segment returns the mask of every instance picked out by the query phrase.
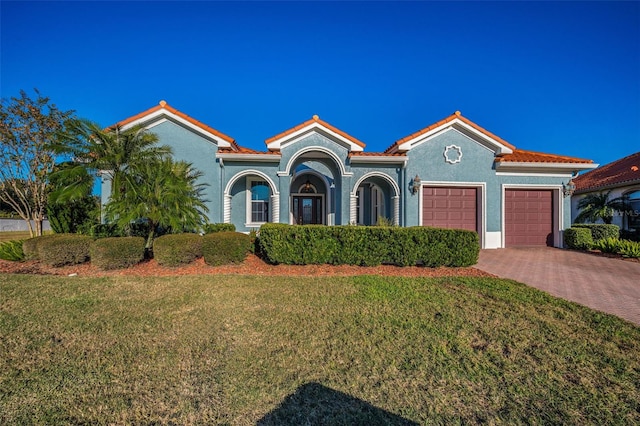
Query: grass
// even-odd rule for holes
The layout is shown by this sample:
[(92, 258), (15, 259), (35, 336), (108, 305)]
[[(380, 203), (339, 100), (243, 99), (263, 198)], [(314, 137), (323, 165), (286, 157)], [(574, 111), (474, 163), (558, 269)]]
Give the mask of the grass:
[[(31, 238), (29, 231), (0, 231), (0, 242), (15, 240), (22, 240), (26, 239)], [(51, 231), (44, 231), (44, 235), (52, 233)]]
[(640, 328), (615, 317), (589, 310), (511, 281), (487, 278), (418, 279), (383, 277), (315, 278), (240, 276), (208, 276), (157, 278), (94, 278), (0, 275), (0, 424), (433, 424), (640, 424)]

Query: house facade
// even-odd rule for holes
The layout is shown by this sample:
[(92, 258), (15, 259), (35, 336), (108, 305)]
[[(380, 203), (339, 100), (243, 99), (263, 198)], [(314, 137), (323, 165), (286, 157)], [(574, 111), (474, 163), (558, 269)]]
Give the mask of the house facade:
[[(477, 230), (483, 248), (535, 245), (562, 246), (562, 231), (570, 226), (571, 206), (564, 187), (578, 171), (595, 168), (593, 161), (569, 157), (521, 150), (471, 121), (457, 112), (393, 143), (383, 152), (366, 152), (364, 143), (316, 116), (265, 141), (266, 149), (259, 151), (240, 146), (234, 139), (160, 101), (160, 105), (117, 123), (125, 129), (140, 124), (158, 136), (160, 143), (171, 146), (175, 157), (189, 162), (203, 174), (210, 222), (233, 223), (238, 231), (246, 232), (268, 222), (295, 224), (353, 225), (373, 225), (381, 221), (401, 226), (431, 226)], [(102, 184), (103, 204), (110, 194), (110, 181), (104, 180)]]
[(580, 212), (578, 205), (581, 199), (593, 193), (605, 193), (610, 191), (608, 199), (612, 200), (621, 197), (625, 198), (629, 204), (630, 211), (625, 213), (615, 212), (612, 223), (617, 225), (623, 230), (640, 234), (640, 151), (583, 174), (574, 179), (575, 191), (572, 200), (572, 221)]

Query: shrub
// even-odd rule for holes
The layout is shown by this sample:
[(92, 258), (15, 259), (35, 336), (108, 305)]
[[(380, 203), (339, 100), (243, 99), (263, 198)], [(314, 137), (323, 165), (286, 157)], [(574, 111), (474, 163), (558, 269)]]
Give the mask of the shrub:
[(39, 260), (39, 250), (38, 248), (40, 243), (48, 239), (55, 238), (60, 235), (65, 235), (63, 234), (50, 234), (31, 238), (24, 240), (22, 245), (24, 256), (25, 254), (25, 260)]
[(232, 263), (242, 263), (250, 251), (251, 240), (250, 236), (242, 233), (232, 232), (217, 232), (203, 236), (202, 247), (203, 256), (206, 263), (213, 266), (217, 266)]
[(165, 235), (155, 239), (153, 253), (156, 260), (160, 265), (172, 267), (187, 264), (202, 256), (202, 243), (203, 237), (197, 234), (183, 233), (185, 234), (173, 234)]
[(619, 253), (621, 240), (617, 238), (605, 238), (594, 242), (593, 248), (597, 249), (604, 253), (612, 253), (614, 254)]
[(311, 225), (302, 226), (278, 224), (264, 224), (260, 231), (260, 248), (266, 260), (271, 263), (297, 264), (322, 263), (372, 266), (387, 263), (403, 266), (419, 264), (432, 267), (443, 266), (469, 266), (477, 263), (479, 252), (479, 235), (472, 231), (423, 227), (402, 228), (392, 227), (315, 226)]
[(21, 261), (25, 259), (25, 255), (23, 251), (23, 240), (11, 240), (0, 243), (0, 259), (11, 261)]
[(92, 264), (103, 270), (127, 268), (136, 264), (143, 260), (145, 249), (145, 239), (142, 237), (113, 237), (95, 240), (91, 245), (90, 250)]
[(596, 241), (607, 238), (620, 238), (620, 229), (617, 225), (611, 224), (573, 224), (571, 228), (585, 228), (591, 231), (593, 241)]
[(587, 250), (591, 248), (594, 243), (590, 229), (582, 227), (572, 227), (565, 230), (564, 233), (564, 243), (565, 247), (572, 249), (581, 250)]
[(636, 258), (640, 258), (640, 242), (633, 241), (627, 240), (620, 240), (619, 249), (619, 253), (625, 257)]
[(231, 223), (216, 223), (212, 224), (210, 223), (203, 226), (203, 232), (206, 234), (221, 232), (235, 232), (236, 230), (235, 225)]
[(86, 262), (90, 256), (90, 252), (89, 248), (92, 240), (91, 237), (77, 234), (56, 234), (41, 240), (37, 243), (37, 250), (39, 260), (51, 266), (58, 267), (68, 265), (78, 264)]

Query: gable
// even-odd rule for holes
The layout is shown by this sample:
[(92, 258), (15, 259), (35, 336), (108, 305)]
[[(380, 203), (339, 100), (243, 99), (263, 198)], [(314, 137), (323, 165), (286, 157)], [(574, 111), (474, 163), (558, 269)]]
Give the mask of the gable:
[(150, 130), (159, 125), (168, 121), (173, 123), (199, 135), (212, 142), (220, 148), (232, 148), (237, 147), (234, 139), (205, 124), (200, 122), (168, 105), (165, 101), (160, 101), (159, 105), (148, 110), (117, 123), (123, 130), (136, 126), (143, 126), (145, 129)]
[(350, 152), (359, 152), (364, 150), (365, 144), (347, 133), (342, 131), (322, 120), (315, 114), (313, 118), (266, 140), (265, 142), (269, 151), (280, 151), (283, 147), (292, 145), (308, 137), (313, 134), (318, 134), (329, 140), (344, 147)]
[(397, 141), (385, 151), (389, 153), (400, 152), (407, 152), (449, 131), (454, 130), (464, 135), (490, 150), (496, 155), (500, 155), (512, 153), (515, 147), (504, 140), (462, 116), (457, 110), (454, 114), (417, 132), (403, 138)]

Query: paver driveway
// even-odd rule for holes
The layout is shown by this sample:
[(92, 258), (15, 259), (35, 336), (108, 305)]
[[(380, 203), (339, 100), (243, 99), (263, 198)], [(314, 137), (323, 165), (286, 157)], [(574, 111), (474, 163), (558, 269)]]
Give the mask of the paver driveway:
[(512, 248), (488, 250), (482, 250), (476, 268), (504, 278), (510, 278), (547, 292), (555, 296), (579, 303), (594, 309), (613, 314), (636, 324), (640, 325), (640, 263), (555, 248), (543, 247), (539, 248)]

